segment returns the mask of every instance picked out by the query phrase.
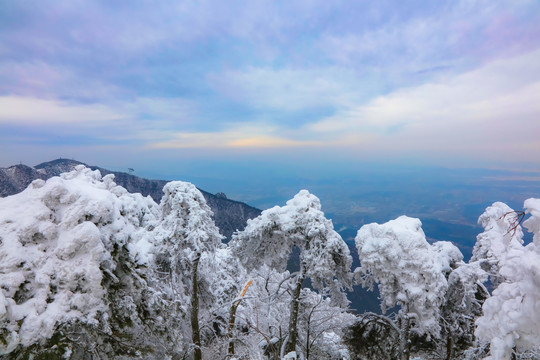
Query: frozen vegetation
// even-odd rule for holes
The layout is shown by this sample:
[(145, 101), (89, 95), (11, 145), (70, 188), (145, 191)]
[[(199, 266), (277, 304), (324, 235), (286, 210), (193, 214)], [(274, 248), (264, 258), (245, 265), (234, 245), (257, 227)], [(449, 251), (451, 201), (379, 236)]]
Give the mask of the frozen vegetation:
[[(80, 165), (74, 171), (46, 180), (36, 180), (22, 193), (0, 199), (0, 359), (403, 359), (532, 359), (540, 357), (540, 199), (526, 199), (523, 212), (515, 211), (499, 201), (490, 207), (478, 218), (485, 231), (478, 236), (471, 260), (467, 264), (459, 250), (450, 242), (428, 243), (419, 219), (402, 216), (383, 224), (368, 224), (359, 229), (355, 242), (362, 266), (353, 270), (349, 249), (322, 211), (319, 199), (304, 189), (282, 207), (269, 208), (234, 235), (230, 243), (225, 245), (202, 194), (192, 184), (177, 181), (166, 184), (161, 204), (116, 185), (112, 175), (105, 176)], [(344, 290), (356, 283), (379, 288), (382, 314), (350, 312)], [(524, 245), (522, 226), (534, 234), (532, 243)]]

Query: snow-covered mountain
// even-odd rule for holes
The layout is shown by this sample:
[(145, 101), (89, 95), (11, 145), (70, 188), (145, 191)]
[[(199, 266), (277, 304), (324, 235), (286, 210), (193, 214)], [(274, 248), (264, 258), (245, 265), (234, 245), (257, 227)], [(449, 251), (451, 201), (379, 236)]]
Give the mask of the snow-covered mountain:
[[(114, 174), (105, 175), (79, 164), (71, 171), (45, 180), (41, 178), (66, 169), (70, 161), (61, 161), (48, 167), (11, 167), (2, 175), (11, 181), (5, 188), (17, 189), (34, 176), (38, 177), (20, 193), (0, 199), (0, 359), (207, 359), (226, 358), (249, 359), (321, 359), (342, 360), (431, 358), (435, 359), (503, 360), (540, 358), (540, 265), (540, 199), (526, 199), (522, 211), (515, 211), (504, 203), (493, 203), (478, 219), (485, 232), (478, 235), (471, 259), (465, 263), (459, 249), (447, 241), (428, 242), (419, 219), (402, 216), (382, 224), (366, 224), (359, 229), (355, 242), (361, 265), (352, 272), (350, 250), (321, 210), (320, 199), (303, 189), (283, 207), (275, 206), (248, 222), (244, 230), (236, 233), (228, 244), (223, 244), (205, 197), (193, 184), (177, 181), (166, 183), (160, 203), (117, 185)], [(396, 307), (397, 313), (350, 314), (343, 291), (354, 281), (370, 289), (379, 287), (381, 309)], [(285, 270), (295, 248), (299, 253), (299, 271)], [(522, 228), (534, 233), (532, 243), (524, 242)], [(317, 292), (304, 285), (308, 277)], [(489, 280), (494, 289), (491, 293), (485, 285)]]
[[(132, 193), (140, 193), (144, 196), (151, 196), (158, 204), (164, 194), (162, 190), (167, 180), (154, 180), (142, 178), (128, 173), (111, 171), (97, 166), (91, 166), (75, 160), (65, 159), (57, 159), (52, 161), (42, 163), (33, 167), (21, 164), (16, 165), (6, 168), (0, 168), (0, 197), (4, 197), (21, 192), (34, 180), (41, 179), (45, 180), (62, 173), (71, 171), (78, 165), (84, 165), (94, 170), (99, 170), (103, 176), (114, 173), (116, 183)], [(214, 215), (214, 219), (221, 232), (228, 240), (236, 229), (241, 230), (246, 226), (246, 221), (259, 215), (262, 211), (239, 201), (227, 199), (222, 192), (215, 195), (199, 189), (204, 196)]]

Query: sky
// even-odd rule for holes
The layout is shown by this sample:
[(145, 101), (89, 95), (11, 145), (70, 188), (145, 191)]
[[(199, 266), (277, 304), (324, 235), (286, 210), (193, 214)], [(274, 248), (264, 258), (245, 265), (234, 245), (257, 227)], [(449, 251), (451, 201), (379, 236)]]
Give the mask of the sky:
[(540, 0), (364, 1), (93, 1), (77, 0), (29, 1), (3, 1), (0, 5), (0, 168), (20, 163), (31, 165), (61, 157), (70, 158), (116, 170), (134, 168), (138, 174), (156, 178), (221, 176), (226, 172), (237, 172), (238, 179), (248, 176), (283, 176), (296, 171), (324, 174), (367, 162), (425, 164), (454, 167), (523, 168), (540, 170)]

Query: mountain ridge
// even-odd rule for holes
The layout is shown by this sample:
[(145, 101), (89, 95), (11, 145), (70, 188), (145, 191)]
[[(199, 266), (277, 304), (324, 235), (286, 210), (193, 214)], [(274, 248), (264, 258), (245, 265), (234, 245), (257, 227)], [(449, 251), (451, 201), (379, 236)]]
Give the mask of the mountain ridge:
[[(71, 171), (76, 165), (83, 165), (93, 170), (99, 170), (102, 175), (113, 174), (115, 178), (115, 182), (125, 188), (130, 193), (140, 193), (144, 196), (150, 196), (159, 203), (163, 195), (162, 188), (169, 180), (147, 179), (123, 172), (113, 171), (96, 166), (92, 166), (76, 160), (59, 158), (51, 161), (41, 163), (33, 167), (22, 164), (13, 165), (6, 168), (0, 168), (0, 197), (4, 197), (21, 192), (33, 181), (37, 179), (47, 180), (51, 177), (59, 175), (64, 172)], [(214, 221), (228, 242), (235, 230), (243, 230), (248, 220), (259, 215), (261, 210), (239, 201), (228, 199), (222, 192), (215, 195), (198, 188), (201, 192), (214, 213)]]

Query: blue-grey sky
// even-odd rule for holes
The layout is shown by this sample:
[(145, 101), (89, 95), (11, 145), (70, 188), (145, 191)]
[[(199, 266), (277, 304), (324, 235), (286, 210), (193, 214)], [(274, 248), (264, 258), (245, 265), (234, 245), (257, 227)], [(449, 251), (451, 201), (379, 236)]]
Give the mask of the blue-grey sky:
[(67, 0), (33, 1), (19, 0), (0, 3), (0, 167), (20, 162), (32, 165), (59, 157), (74, 158), (88, 163), (117, 169), (132, 167), (154, 177), (169, 177), (219, 163), (245, 169), (247, 162), (271, 163), (274, 168), (295, 170), (295, 163), (310, 167), (371, 161), (410, 162), (454, 166), (501, 167), (540, 166), (540, 4), (539, 0), (363, 1), (104, 1)]

